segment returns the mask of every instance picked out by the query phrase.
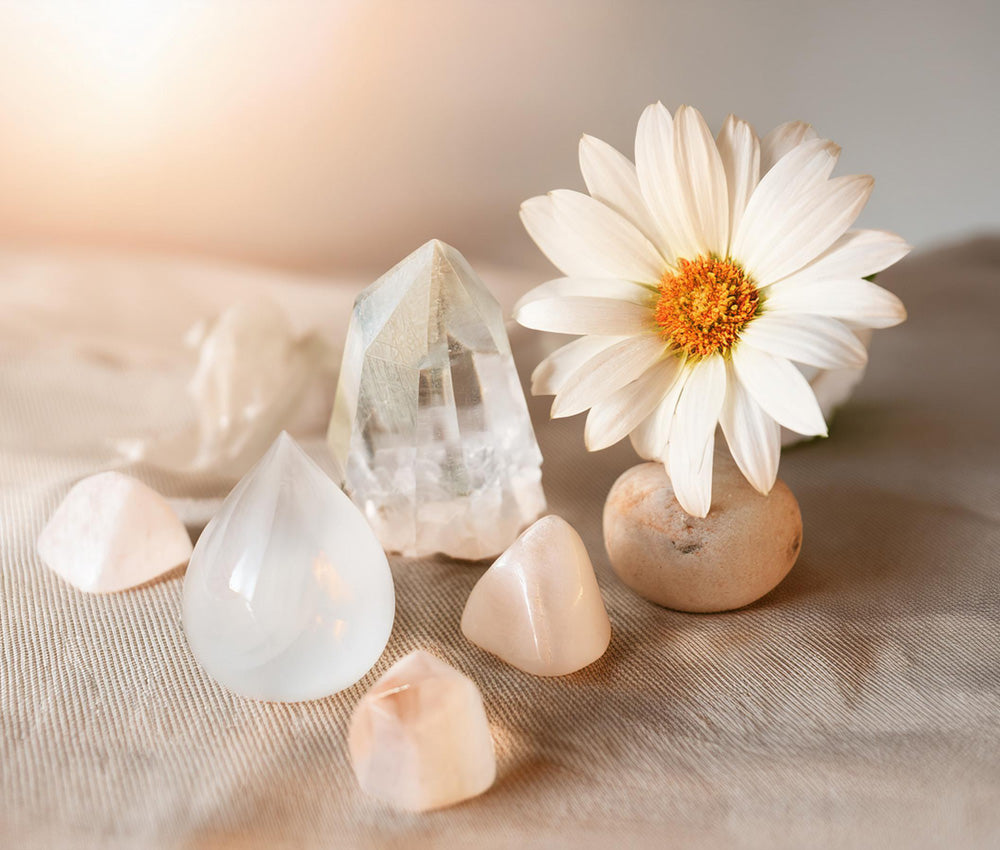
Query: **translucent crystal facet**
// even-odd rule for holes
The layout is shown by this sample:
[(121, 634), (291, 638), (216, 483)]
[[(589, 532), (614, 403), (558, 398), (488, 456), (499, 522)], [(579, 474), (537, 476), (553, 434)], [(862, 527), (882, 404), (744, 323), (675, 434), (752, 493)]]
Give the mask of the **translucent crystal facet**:
[(387, 643), (394, 617), (394, 589), (384, 552), (358, 509), (287, 434), (282, 433), (259, 463), (237, 484), (198, 540), (184, 581), (183, 622), (193, 654), (213, 677), (239, 694), (259, 699), (292, 701), (323, 697), (354, 684), (375, 664)]
[(470, 594), (460, 623), (466, 638), (510, 664), (534, 675), (555, 676), (572, 673), (594, 662), (603, 655), (610, 642), (611, 628), (587, 549), (579, 535), (566, 521), (556, 516), (545, 516), (527, 529), (482, 576)]
[(368, 288), (357, 298), (349, 330), (328, 439), (345, 489), (364, 512), (386, 550), (417, 556), (439, 552), (463, 559), (479, 559), (500, 553), (546, 507), (540, 480), (541, 459), (511, 353), (500, 306), (460, 253), (435, 239), (421, 247)]
[(397, 807), (412, 811), (423, 811), (451, 805), (485, 792), (492, 784), (497, 770), (492, 738), (479, 689), (472, 680), (431, 654), (418, 649), (394, 664), (360, 701), (353, 715), (349, 735), (349, 749), (356, 776), (363, 790)]
[(52, 516), (38, 539), (37, 550), (43, 562), (64, 579), (79, 589), (95, 593), (119, 591), (143, 584), (187, 561), (193, 549), (185, 527), (164, 498), (135, 478), (112, 471), (88, 477), (75, 484)]

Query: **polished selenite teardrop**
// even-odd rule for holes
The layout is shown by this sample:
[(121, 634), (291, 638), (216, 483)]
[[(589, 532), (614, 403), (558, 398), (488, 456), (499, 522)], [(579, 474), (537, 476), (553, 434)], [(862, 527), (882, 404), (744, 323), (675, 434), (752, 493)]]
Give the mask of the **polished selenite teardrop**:
[(202, 534), (191, 557), (184, 584), (183, 623), (191, 649), (204, 668), (221, 683), (244, 696), (265, 700), (296, 701), (328, 696), (355, 683), (376, 663), (388, 641), (394, 618), (393, 580), (383, 550), (360, 512), (350, 500), (284, 431), (256, 466), (237, 484)]

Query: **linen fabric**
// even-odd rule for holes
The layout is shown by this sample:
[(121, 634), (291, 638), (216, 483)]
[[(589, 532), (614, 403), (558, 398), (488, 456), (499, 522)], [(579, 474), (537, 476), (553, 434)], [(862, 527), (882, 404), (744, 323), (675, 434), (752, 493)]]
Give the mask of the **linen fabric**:
[[(604, 497), (618, 475), (638, 460), (626, 443), (593, 455), (583, 449), (582, 418), (548, 421), (548, 399), (531, 399), (549, 505), (580, 532), (592, 556), (614, 633), (602, 659), (570, 677), (537, 678), (510, 667), (464, 640), (458, 625), (466, 598), (485, 567), (437, 558), (391, 561), (398, 595), (395, 628), (384, 656), (358, 685), (329, 698), (298, 704), (261, 703), (238, 697), (206, 676), (187, 649), (180, 616), (183, 569), (132, 592), (87, 596), (64, 583), (39, 561), (34, 544), (47, 518), (76, 479), (119, 463), (113, 439), (180, 424), (177, 389), (183, 382), (161, 362), (130, 365), (5, 343), (0, 364), (0, 848), (546, 847), (996, 847), (1000, 842), (1000, 506), (1000, 240), (985, 239), (913, 257), (879, 278), (909, 306), (909, 322), (875, 336), (868, 376), (833, 422), (831, 436), (785, 451), (779, 473), (801, 502), (805, 541), (799, 562), (778, 589), (748, 609), (696, 616), (662, 609), (633, 594), (610, 571), (600, 534)], [(431, 651), (472, 678), (481, 689), (496, 743), (499, 776), (491, 791), (460, 806), (423, 815), (397, 812), (360, 791), (347, 758), (347, 723), (362, 694), (395, 661), (417, 647)], [(133, 466), (126, 469), (172, 499), (196, 534), (230, 482)], [(523, 376), (554, 346), (554, 339), (512, 327), (512, 344)], [(304, 443), (320, 459), (325, 450), (320, 436)]]

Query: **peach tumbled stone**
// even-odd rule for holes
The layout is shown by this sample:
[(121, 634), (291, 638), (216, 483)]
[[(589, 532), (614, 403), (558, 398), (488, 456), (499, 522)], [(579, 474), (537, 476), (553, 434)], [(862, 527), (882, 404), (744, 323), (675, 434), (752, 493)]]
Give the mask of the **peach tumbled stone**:
[(537, 676), (559, 676), (575, 672), (599, 659), (610, 644), (611, 628), (587, 549), (576, 530), (560, 517), (549, 515), (533, 523), (481, 577), (470, 594), (461, 620), (461, 629), (467, 639), (513, 666)]
[(493, 742), (479, 689), (473, 681), (443, 661), (419, 649), (399, 660), (374, 684), (355, 709), (349, 731), (349, 749), (355, 774), (364, 791), (398, 808), (418, 812), (449, 806), (483, 793), (494, 783), (496, 770)]
[(704, 519), (687, 515), (677, 501), (662, 463), (643, 463), (628, 470), (613, 484), (606, 501), (603, 520), (605, 543), (613, 569), (625, 583), (642, 596), (662, 606), (687, 612), (718, 612), (746, 606), (768, 593), (782, 581), (798, 558), (802, 537), (802, 523), (798, 503), (789, 488), (779, 478), (768, 497), (755, 492), (730, 457), (718, 453), (714, 460), (712, 508)]
[(114, 471), (108, 471), (84, 478), (73, 486), (50, 518), (37, 540), (37, 551), (43, 563), (71, 585), (87, 593), (107, 593), (121, 591), (147, 583), (162, 574), (187, 562), (192, 552), (191, 540), (183, 524), (167, 501), (158, 493), (133, 477)]

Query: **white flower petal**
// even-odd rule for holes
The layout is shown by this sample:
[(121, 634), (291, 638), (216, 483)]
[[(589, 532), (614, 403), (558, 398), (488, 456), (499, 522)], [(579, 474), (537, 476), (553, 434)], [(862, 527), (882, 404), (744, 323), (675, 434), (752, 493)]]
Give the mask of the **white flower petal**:
[[(867, 202), (873, 186), (873, 179), (865, 174), (831, 179), (801, 195), (791, 202), (777, 206), (772, 213), (769, 237), (752, 246), (751, 252), (740, 257), (760, 288), (774, 282), (801, 268), (830, 247), (853, 223)], [(749, 217), (749, 209), (743, 221)]]
[(574, 296), (544, 297), (524, 304), (515, 314), (515, 320), (525, 327), (557, 333), (580, 335), (625, 336), (645, 333), (655, 329), (654, 314), (648, 306), (613, 298)]
[(893, 326), (905, 320), (907, 311), (898, 297), (877, 284), (861, 279), (833, 280), (812, 280), (797, 282), (797, 274), (767, 288), (767, 312), (775, 315), (788, 313), (821, 315), (851, 322), (856, 325), (872, 328), (885, 328)]
[(686, 512), (697, 517), (706, 517), (711, 505), (714, 435), (726, 394), (726, 373), (725, 362), (721, 356), (711, 356), (695, 364), (680, 396), (670, 429), (668, 449), (668, 463), (669, 473), (676, 498)]
[(524, 294), (515, 305), (513, 311), (515, 315), (525, 306), (531, 302), (558, 297), (569, 296), (612, 298), (649, 306), (652, 310), (658, 296), (657, 290), (643, 284), (608, 278), (588, 278), (571, 277), (556, 279), (543, 283)]
[(826, 418), (832, 418), (838, 407), (846, 402), (855, 388), (864, 376), (865, 368), (853, 369), (822, 370), (810, 383), (823, 411)]
[(667, 349), (665, 341), (655, 332), (625, 339), (601, 351), (592, 358), (568, 380), (557, 395), (552, 405), (551, 414), (552, 418), (561, 418), (578, 414), (633, 381), (664, 356)]
[(730, 234), (735, 233), (747, 204), (759, 180), (760, 170), (760, 143), (751, 125), (729, 114), (716, 141), (725, 171), (729, 202)]
[(820, 315), (786, 314), (767, 312), (754, 319), (741, 331), (739, 344), (751, 346), (776, 356), (824, 369), (862, 367), (867, 361), (867, 351), (856, 335), (836, 320)]
[(685, 256), (692, 247), (685, 229), (682, 225), (677, 173), (674, 158), (674, 139), (673, 120), (668, 110), (660, 102), (647, 107), (642, 114), (638, 124), (635, 143), (635, 163), (641, 192), (659, 232), (658, 246), (666, 259), (671, 263), (679, 256)]
[(826, 251), (817, 258), (784, 280), (823, 280), (863, 278), (879, 272), (903, 258), (912, 248), (898, 235), (886, 231), (868, 230), (850, 230), (844, 234)]
[(564, 227), (557, 221), (554, 206), (551, 198), (547, 196), (537, 196), (523, 202), (520, 208), (520, 218), (529, 235), (544, 254), (561, 272), (572, 277), (590, 277), (595, 275), (595, 270), (587, 261), (587, 257), (579, 255), (576, 251), (574, 241), (566, 232)]
[(793, 149), (804, 142), (818, 138), (818, 135), (811, 125), (800, 121), (793, 121), (780, 125), (766, 135), (761, 143), (761, 175), (765, 174), (773, 167), (776, 162)]
[(749, 483), (759, 492), (766, 496), (771, 490), (777, 475), (781, 446), (781, 428), (753, 399), (739, 381), (730, 361), (727, 365), (726, 397), (720, 417), (720, 424), (734, 460)]
[[(811, 376), (806, 375), (826, 421), (830, 422), (837, 409), (847, 400), (864, 375), (865, 367), (850, 369), (819, 370)], [(858, 338), (866, 348), (870, 345), (873, 331), (865, 329), (857, 332)]]
[(698, 254), (724, 256), (728, 250), (729, 236), (729, 199), (725, 169), (714, 139), (702, 115), (698, 110), (688, 106), (681, 106), (674, 116), (674, 148), (676, 165), (680, 178), (678, 182), (686, 213), (689, 233), (693, 236)]
[(668, 442), (670, 430), (678, 400), (691, 370), (683, 357), (676, 357), (675, 362), (675, 374), (672, 382), (659, 403), (654, 409), (629, 435), (633, 447), (639, 456), (647, 460), (662, 459), (666, 465), (664, 457)]
[(648, 369), (635, 380), (591, 407), (586, 421), (585, 442), (589, 451), (597, 451), (615, 444), (628, 435), (653, 413), (673, 384), (680, 370), (682, 361), (676, 357), (668, 357)]
[(556, 395), (573, 373), (601, 351), (627, 337), (583, 336), (561, 347), (540, 362), (533, 371), (531, 378), (531, 395)]
[(765, 412), (783, 426), (798, 433), (810, 436), (818, 435), (827, 436), (827, 427), (815, 396), (804, 376), (788, 359), (774, 356), (748, 345), (738, 344), (732, 349), (732, 361), (738, 380)]
[(592, 197), (610, 207), (632, 223), (652, 242), (658, 241), (659, 233), (642, 195), (635, 167), (632, 162), (615, 148), (592, 136), (584, 135), (579, 144), (580, 167), (587, 188)]
[(586, 262), (596, 270), (593, 276), (617, 278), (658, 285), (666, 269), (666, 262), (649, 240), (632, 224), (611, 208), (585, 194), (569, 190), (556, 190), (550, 194), (558, 222), (562, 224), (569, 240), (578, 254), (587, 258)]
[(731, 246), (731, 254), (745, 264), (771, 249), (782, 233), (773, 224), (774, 212), (781, 206), (786, 207), (801, 195), (823, 184), (832, 172), (839, 155), (839, 148), (830, 141), (815, 139), (800, 145), (782, 159), (780, 165), (764, 174), (751, 196), (738, 227), (734, 231)]

